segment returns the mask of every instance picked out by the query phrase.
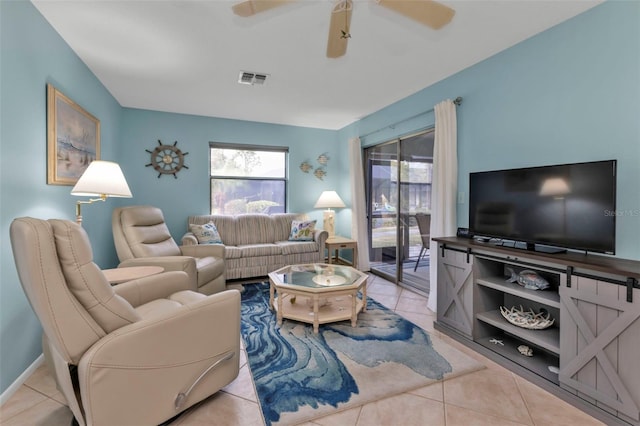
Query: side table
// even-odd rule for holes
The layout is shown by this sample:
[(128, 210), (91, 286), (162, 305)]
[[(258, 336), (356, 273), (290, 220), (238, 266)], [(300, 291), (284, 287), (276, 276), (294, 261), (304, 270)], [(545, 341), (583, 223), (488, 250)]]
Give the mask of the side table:
[(149, 276), (158, 274), (164, 271), (164, 268), (160, 266), (135, 266), (133, 267), (128, 267), (108, 269), (102, 271), (109, 282), (113, 285)]
[(335, 262), (339, 264), (339, 249), (352, 249), (352, 256), (353, 260), (351, 266), (357, 269), (358, 250), (357, 245), (357, 241), (347, 238), (339, 236), (331, 236), (325, 241), (325, 245), (328, 251), (328, 263), (331, 264), (333, 263), (333, 256), (335, 253)]

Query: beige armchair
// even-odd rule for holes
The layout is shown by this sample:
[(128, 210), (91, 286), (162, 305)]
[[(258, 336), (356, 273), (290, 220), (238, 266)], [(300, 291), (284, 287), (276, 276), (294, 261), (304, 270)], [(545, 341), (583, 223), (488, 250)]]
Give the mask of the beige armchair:
[(187, 273), (192, 283), (192, 289), (204, 294), (212, 294), (225, 290), (226, 286), (225, 273), (224, 246), (218, 245), (178, 246), (172, 237), (166, 224), (161, 210), (152, 206), (131, 206), (114, 209), (112, 217), (113, 238), (120, 263), (119, 267), (150, 265), (164, 266), (165, 271), (183, 271)]
[(209, 296), (192, 291), (185, 272), (169, 272), (125, 283), (112, 287), (92, 259), (92, 251), (87, 235), (79, 225), (71, 221), (18, 218), (10, 226), (11, 243), (17, 270), (24, 291), (44, 330), (45, 353), (57, 383), (79, 425), (158, 425), (217, 391), (237, 377), (239, 368), (240, 332), (240, 295), (236, 289)]

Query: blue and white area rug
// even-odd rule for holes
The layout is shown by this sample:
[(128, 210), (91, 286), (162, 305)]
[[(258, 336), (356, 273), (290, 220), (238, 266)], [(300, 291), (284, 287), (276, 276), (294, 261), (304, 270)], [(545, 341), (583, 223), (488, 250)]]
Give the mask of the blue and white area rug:
[(367, 311), (359, 314), (356, 328), (351, 326), (350, 321), (321, 325), (318, 335), (314, 333), (311, 325), (285, 319), (281, 327), (277, 325), (275, 314), (269, 308), (269, 283), (246, 285), (242, 297), (242, 333), (255, 386), (266, 425), (288, 425), (299, 423), (391, 396), (426, 386), (432, 383), (483, 368), (481, 364), (374, 301), (368, 298)]

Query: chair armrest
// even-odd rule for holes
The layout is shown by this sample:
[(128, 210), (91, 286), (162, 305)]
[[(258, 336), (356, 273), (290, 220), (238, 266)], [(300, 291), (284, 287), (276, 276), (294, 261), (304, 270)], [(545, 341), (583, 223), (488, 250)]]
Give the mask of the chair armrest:
[(135, 308), (156, 299), (167, 298), (172, 294), (185, 290), (192, 290), (188, 275), (184, 272), (175, 271), (171, 271), (122, 283), (114, 287), (114, 291), (130, 303)]
[(125, 326), (109, 334), (97, 342), (83, 355), (78, 367), (78, 377), (88, 423), (113, 424), (159, 424), (177, 414), (173, 405), (179, 393), (187, 391), (200, 375), (231, 351), (233, 356), (209, 373), (196, 385), (184, 404), (186, 408), (207, 397), (229, 383), (237, 376), (239, 368), (240, 334), (240, 293), (236, 290), (228, 290), (188, 304), (162, 315)]
[(192, 232), (188, 232), (183, 235), (183, 236), (181, 240), (183, 246), (198, 245), (199, 243), (196, 236)]
[(180, 246), (180, 249), (183, 255), (188, 256), (192, 256), (197, 258), (208, 257), (216, 257), (224, 260), (225, 250), (225, 246), (222, 244), (201, 244), (199, 245), (194, 245)]
[(197, 291), (197, 276), (196, 261), (193, 257), (187, 256), (161, 256), (157, 257), (150, 257), (129, 259), (122, 262), (117, 267), (148, 266), (159, 266), (163, 267), (165, 271), (181, 271), (186, 272), (189, 277), (191, 290)]
[(324, 245), (328, 236), (328, 232), (325, 230), (320, 229), (316, 229), (314, 233), (314, 240), (320, 244), (321, 248), (321, 250), (324, 250)]

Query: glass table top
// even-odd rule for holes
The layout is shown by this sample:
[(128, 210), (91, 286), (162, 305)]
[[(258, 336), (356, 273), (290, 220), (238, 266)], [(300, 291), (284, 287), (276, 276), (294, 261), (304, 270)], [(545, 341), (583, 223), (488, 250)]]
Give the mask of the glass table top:
[(284, 267), (269, 274), (270, 278), (274, 280), (276, 284), (285, 284), (313, 288), (342, 287), (354, 285), (366, 277), (366, 275), (351, 267), (347, 266), (320, 264), (306, 264), (302, 265), (293, 265)]

